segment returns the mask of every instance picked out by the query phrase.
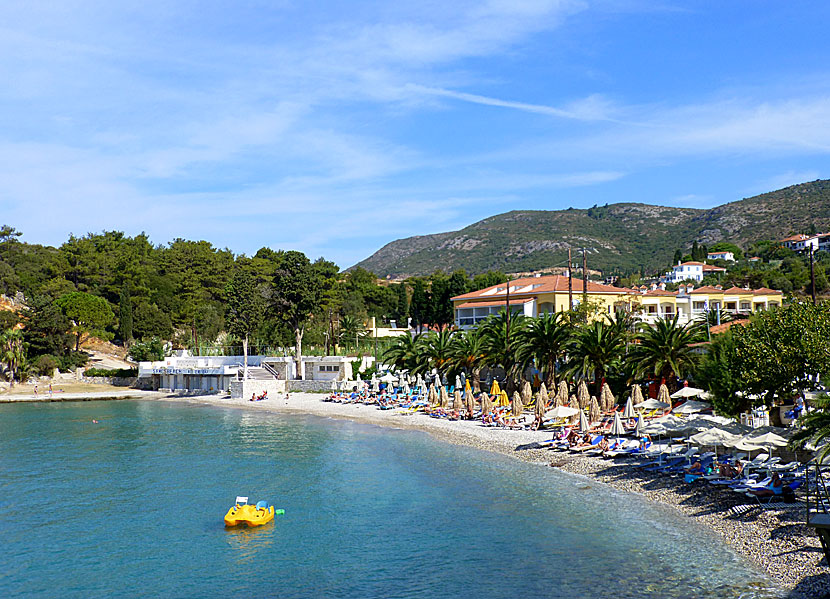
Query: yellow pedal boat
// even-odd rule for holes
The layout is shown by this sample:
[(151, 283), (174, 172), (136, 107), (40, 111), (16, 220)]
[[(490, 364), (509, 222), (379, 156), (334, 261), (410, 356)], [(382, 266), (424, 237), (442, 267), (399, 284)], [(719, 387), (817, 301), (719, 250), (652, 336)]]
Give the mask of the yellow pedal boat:
[(246, 524), (251, 527), (264, 525), (274, 519), (275, 511), (274, 506), (267, 506), (267, 502), (261, 501), (254, 505), (247, 504), (247, 497), (237, 497), (235, 504), (228, 511), (224, 518), (224, 522), (226, 526), (231, 527)]

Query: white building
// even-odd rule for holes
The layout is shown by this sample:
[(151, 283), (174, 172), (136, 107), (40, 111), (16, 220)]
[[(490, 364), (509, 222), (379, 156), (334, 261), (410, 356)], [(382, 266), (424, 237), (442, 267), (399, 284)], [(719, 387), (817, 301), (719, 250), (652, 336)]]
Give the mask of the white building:
[(707, 259), (710, 260), (719, 260), (717, 259), (733, 262), (735, 261), (734, 253), (730, 251), (717, 251), (707, 253)]
[(679, 283), (688, 280), (692, 280), (698, 282), (702, 281), (703, 277), (709, 274), (726, 272), (725, 268), (710, 265), (700, 262), (696, 262), (692, 261), (678, 264), (672, 267), (672, 271), (665, 273), (661, 280), (667, 283)]
[(825, 246), (828, 244), (827, 239), (830, 235), (826, 234), (810, 236), (802, 234), (798, 234), (781, 240), (779, 241), (787, 248), (800, 253), (805, 252), (809, 252), (812, 247), (813, 251), (820, 251), (820, 240), (824, 237)]

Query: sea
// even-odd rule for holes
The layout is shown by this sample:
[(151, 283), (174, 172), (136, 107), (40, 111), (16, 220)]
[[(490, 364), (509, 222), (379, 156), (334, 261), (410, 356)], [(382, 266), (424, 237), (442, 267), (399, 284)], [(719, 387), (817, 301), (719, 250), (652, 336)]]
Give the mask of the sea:
[[(672, 510), (585, 479), (490, 452), (449, 444), (420, 431), (391, 429), (355, 422), (176, 402), (108, 401), (0, 405), (0, 596), (5, 597), (233, 597), (432, 598), (579, 597), (648, 598), (761, 598), (782, 596), (782, 590), (706, 528)], [(265, 501), (286, 512), (262, 528), (225, 528), (222, 517), (238, 495)]]

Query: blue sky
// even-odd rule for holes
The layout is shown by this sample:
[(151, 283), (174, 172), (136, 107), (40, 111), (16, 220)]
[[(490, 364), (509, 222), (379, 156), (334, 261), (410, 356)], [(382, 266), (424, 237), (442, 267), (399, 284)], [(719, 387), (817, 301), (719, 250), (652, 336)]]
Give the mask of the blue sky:
[(456, 229), (493, 214), (516, 209), (560, 209), (630, 201), (705, 208), (796, 183), (830, 176), (830, 45), (826, 33), (830, 3), (768, 1), (699, 2), (530, 0), (381, 2), (66, 1), (16, 2), (4, 7), (0, 39), (0, 221), (19, 228), (28, 242), (59, 244), (70, 234), (116, 229), (135, 234), (145, 230), (156, 244), (176, 238), (203, 239), (248, 255), (263, 246), (304, 251), (348, 267), (395, 238)]

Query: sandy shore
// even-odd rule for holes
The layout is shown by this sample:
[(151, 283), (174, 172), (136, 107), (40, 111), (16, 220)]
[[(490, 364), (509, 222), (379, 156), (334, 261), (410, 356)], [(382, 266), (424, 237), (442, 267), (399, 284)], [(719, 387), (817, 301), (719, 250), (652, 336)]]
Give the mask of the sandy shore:
[(182, 398), (170, 396), (169, 400), (237, 407), (245, 410), (305, 414), (358, 421), (395, 428), (423, 430), (449, 442), (496, 452), (546, 467), (552, 466), (573, 474), (586, 476), (620, 490), (639, 494), (650, 500), (671, 506), (708, 527), (738, 552), (752, 560), (772, 578), (792, 590), (787, 597), (798, 598), (830, 597), (830, 570), (825, 563), (818, 537), (805, 524), (805, 506), (801, 502), (782, 509), (762, 510), (756, 507), (740, 514), (730, 513), (730, 506), (750, 503), (749, 498), (709, 484), (686, 484), (680, 479), (643, 473), (629, 467), (625, 459), (618, 461), (596, 457), (579, 456), (533, 447), (539, 442), (550, 438), (550, 432), (509, 430), (483, 426), (477, 422), (436, 419), (421, 414), (401, 415), (392, 410), (384, 411), (372, 406), (324, 402), (322, 394), (292, 393), (287, 404), (283, 398), (256, 402), (208, 396)]

